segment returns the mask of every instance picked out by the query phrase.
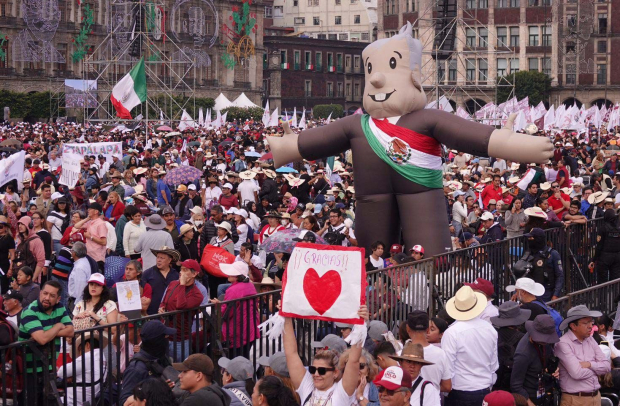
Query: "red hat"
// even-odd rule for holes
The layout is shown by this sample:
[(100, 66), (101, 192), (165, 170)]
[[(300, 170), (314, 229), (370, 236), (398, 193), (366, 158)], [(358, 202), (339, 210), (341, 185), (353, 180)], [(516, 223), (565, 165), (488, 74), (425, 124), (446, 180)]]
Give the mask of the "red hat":
[(484, 294), (488, 297), (494, 296), (494, 288), (493, 284), (489, 281), (485, 279), (481, 278), (477, 278), (474, 283), (464, 283), (465, 286), (469, 286), (474, 290), (476, 290)]
[(181, 263), (181, 266), (194, 270), (198, 275), (202, 273), (202, 270), (200, 264), (195, 260), (191, 259), (187, 259)]
[(424, 248), (420, 245), (415, 245), (411, 248), (410, 252), (417, 252), (421, 254), (424, 254)]
[(485, 406), (515, 406), (515, 400), (512, 394), (505, 391), (500, 390), (489, 393), (485, 396), (482, 405)]
[(380, 372), (375, 378), (373, 382), (376, 386), (381, 386), (389, 390), (396, 390), (402, 388), (411, 388), (412, 384), (412, 379), (409, 373), (405, 370), (398, 366), (392, 366)]
[(404, 251), (402, 245), (398, 244), (392, 244), (390, 248), (390, 253), (396, 253)]

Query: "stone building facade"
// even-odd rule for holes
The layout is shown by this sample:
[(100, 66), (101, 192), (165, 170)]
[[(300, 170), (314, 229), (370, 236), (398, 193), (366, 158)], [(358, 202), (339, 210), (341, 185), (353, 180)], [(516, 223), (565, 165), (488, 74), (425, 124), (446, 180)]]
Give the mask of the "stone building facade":
[[(549, 96), (549, 102), (556, 105), (575, 102), (589, 106), (594, 103), (615, 102), (620, 100), (620, 67), (611, 63), (615, 55), (620, 53), (620, 26), (614, 18), (616, 12), (620, 13), (620, 3), (615, 1), (539, 0), (440, 0), (436, 3), (429, 0), (378, 0), (378, 38), (390, 37), (409, 21), (414, 25), (414, 34), (424, 44), (423, 67), (424, 84), (430, 100), (434, 100), (433, 92), (438, 87), (455, 89), (448, 97), (455, 104), (465, 107), (473, 105), (472, 100), (484, 103), (494, 100), (496, 77), (520, 70), (542, 71), (552, 78), (552, 90)], [(451, 44), (452, 53), (435, 59), (437, 44)], [(451, 35), (445, 35), (449, 30), (442, 31), (442, 16), (449, 16), (455, 23)]]
[(352, 112), (362, 106), (362, 97), (364, 90), (364, 75), (361, 54), (367, 43), (355, 43), (344, 41), (325, 40), (308, 38), (272, 36), (264, 38), (266, 53), (263, 60), (265, 76), (263, 85), (272, 111), (277, 106), (282, 113), (285, 109), (291, 113), (295, 107), (300, 113), (304, 107), (308, 110), (318, 104), (341, 104), (347, 111)]

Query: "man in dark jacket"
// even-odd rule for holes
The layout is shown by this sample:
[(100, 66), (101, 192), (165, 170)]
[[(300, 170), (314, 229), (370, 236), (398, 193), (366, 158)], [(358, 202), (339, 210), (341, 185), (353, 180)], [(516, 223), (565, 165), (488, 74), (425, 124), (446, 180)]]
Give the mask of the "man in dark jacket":
[(489, 243), (502, 240), (504, 239), (502, 230), (500, 225), (495, 220), (494, 216), (489, 212), (484, 212), (481, 217), (482, 224), (486, 230), (480, 241), (481, 244)]
[(210, 218), (205, 224), (201, 233), (200, 238), (200, 250), (199, 254), (202, 255), (206, 246), (211, 240), (212, 238), (217, 236), (217, 229), (216, 225), (223, 221), (227, 221), (231, 226), (231, 230), (232, 238), (233, 242), (237, 242), (239, 238), (236, 227), (234, 223), (230, 221), (224, 220), (223, 215), (223, 207), (219, 205), (214, 205), (211, 209), (210, 214)]
[(181, 363), (176, 363), (172, 365), (179, 373), (180, 389), (187, 391), (183, 396), (180, 406), (201, 406), (205, 405), (214, 406), (227, 406), (231, 404), (231, 399), (228, 394), (219, 387), (217, 383), (213, 381), (214, 365), (210, 357), (204, 354), (193, 354), (188, 357)]
[(271, 204), (275, 203), (279, 201), (278, 194), (278, 187), (275, 180), (276, 174), (273, 170), (268, 169), (264, 171), (266, 177), (262, 185), (259, 195), (260, 198), (267, 197)]
[(160, 376), (164, 368), (170, 364), (166, 355), (169, 344), (167, 336), (172, 336), (176, 334), (176, 329), (167, 327), (159, 321), (151, 320), (144, 324), (140, 332), (140, 336), (142, 340), (140, 350), (130, 361), (122, 376), (122, 387), (120, 390), (120, 400), (119, 404), (124, 405), (126, 400), (132, 395), (134, 389), (139, 383), (153, 375)]

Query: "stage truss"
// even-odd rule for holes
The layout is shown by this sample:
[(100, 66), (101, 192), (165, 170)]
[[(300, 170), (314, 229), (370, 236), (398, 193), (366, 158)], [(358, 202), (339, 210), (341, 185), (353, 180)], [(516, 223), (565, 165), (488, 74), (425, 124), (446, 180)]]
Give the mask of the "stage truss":
[[(452, 101), (472, 101), (470, 115), (489, 102), (499, 105), (497, 98), (499, 88), (509, 89), (511, 99), (514, 95), (514, 81), (510, 81), (503, 75), (499, 80), (489, 74), (497, 70), (491, 68), (498, 58), (507, 59), (506, 75), (510, 73), (510, 60), (519, 59), (514, 49), (503, 41), (498, 41), (485, 24), (481, 23), (476, 16), (477, 9), (464, 9), (458, 0), (435, 0), (427, 3), (427, 8), (420, 11), (416, 26), (417, 37), (422, 43), (423, 54), (422, 59), (422, 83), (427, 95), (428, 101), (439, 101), (442, 96)], [(480, 80), (479, 62), (482, 58), (487, 61), (486, 80)], [(487, 34), (486, 43), (497, 46), (483, 47), (477, 45), (485, 42), (480, 34), (479, 28), (486, 28)], [(467, 77), (470, 61), (474, 62), (474, 78)], [(472, 43), (467, 42), (467, 29), (472, 29), (475, 35)], [(456, 65), (456, 78), (450, 76), (450, 64)], [(452, 16), (441, 17), (441, 8), (450, 10)], [(447, 41), (454, 41), (453, 45), (444, 49)], [(433, 10), (440, 10), (435, 14), (439, 17), (433, 17)]]
[[(205, 49), (214, 45), (217, 37), (218, 27), (217, 12), (211, 0), (176, 0), (170, 11), (171, 22), (165, 20), (168, 13), (163, 2), (141, 0), (141, 2), (113, 1), (107, 9), (108, 34), (83, 60), (84, 79), (97, 80), (97, 87), (86, 91), (87, 97), (93, 95), (97, 101), (96, 109), (84, 106), (84, 118), (87, 123), (109, 125), (133, 120), (122, 120), (118, 118), (110, 100), (112, 89), (125, 74), (139, 61), (140, 57), (144, 57), (147, 83), (147, 101), (132, 110), (132, 118), (140, 117), (145, 126), (154, 121), (172, 123), (180, 121), (183, 109), (195, 108), (195, 93), (197, 70), (209, 67), (212, 63)], [(189, 8), (183, 16), (179, 16), (181, 7)], [(167, 35), (166, 25), (170, 24), (170, 35)], [(194, 3), (199, 3), (203, 6), (196, 7)]]

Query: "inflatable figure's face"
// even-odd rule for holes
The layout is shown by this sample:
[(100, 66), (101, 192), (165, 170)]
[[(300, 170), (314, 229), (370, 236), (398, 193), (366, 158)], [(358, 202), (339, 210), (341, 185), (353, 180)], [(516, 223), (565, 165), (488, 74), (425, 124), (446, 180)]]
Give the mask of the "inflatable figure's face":
[(419, 41), (412, 38), (407, 38), (402, 34), (389, 39), (380, 40), (366, 47), (362, 55), (365, 72), (365, 86), (363, 104), (365, 109), (372, 118), (380, 118), (401, 116), (410, 112), (423, 109), (426, 105), (426, 97), (420, 85), (420, 63), (421, 55), (415, 55)]

